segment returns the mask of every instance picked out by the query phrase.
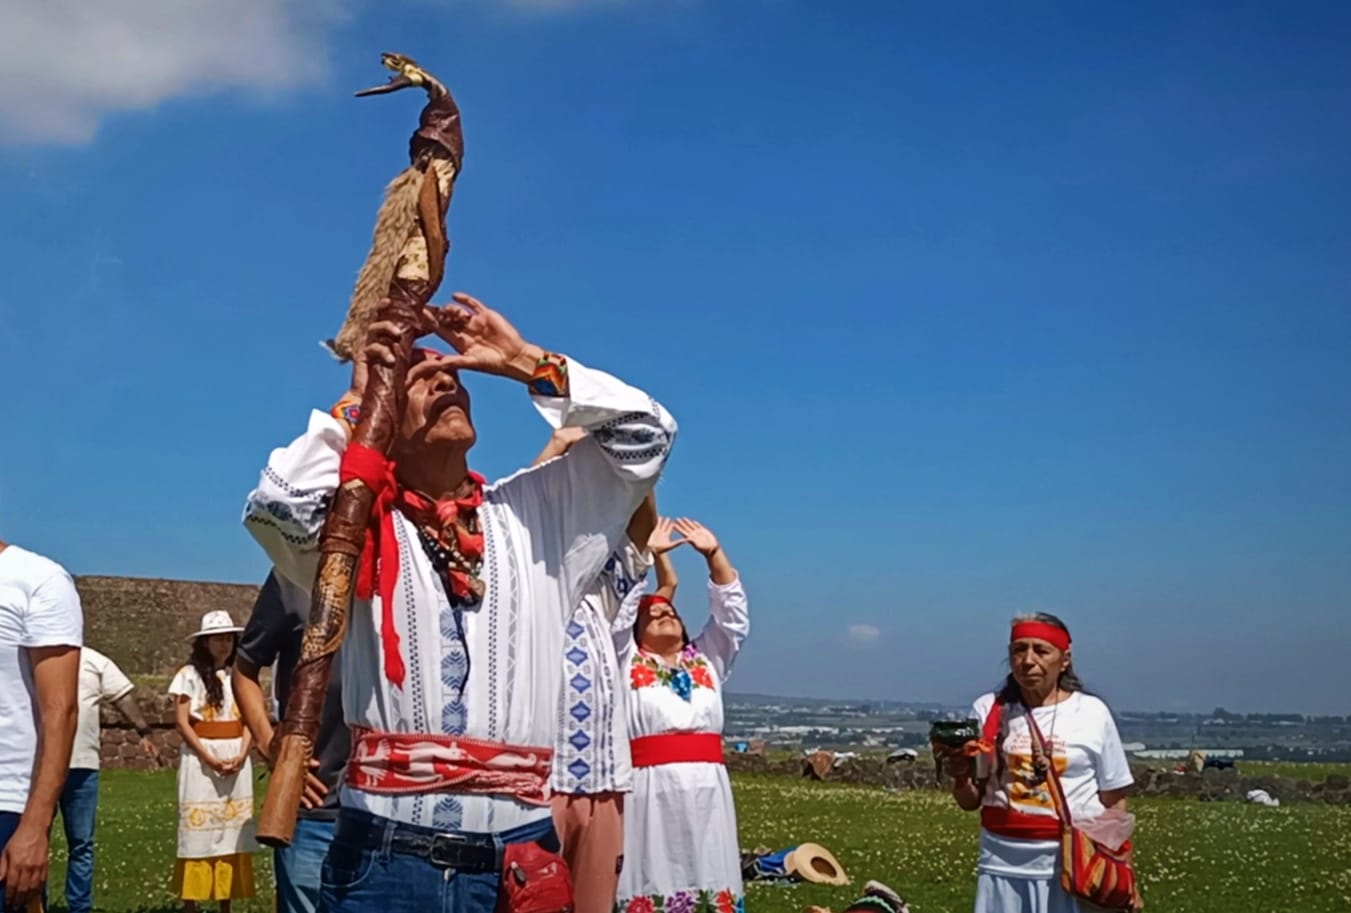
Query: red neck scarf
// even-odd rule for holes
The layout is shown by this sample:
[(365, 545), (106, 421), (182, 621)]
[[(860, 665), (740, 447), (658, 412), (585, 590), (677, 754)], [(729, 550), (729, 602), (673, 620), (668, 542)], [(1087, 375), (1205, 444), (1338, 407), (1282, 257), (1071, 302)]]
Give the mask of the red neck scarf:
[(463, 494), (436, 501), (421, 493), (400, 487), (394, 477), (394, 463), (377, 451), (354, 442), (345, 450), (340, 467), (340, 485), (357, 480), (375, 493), (371, 516), (360, 559), (355, 595), (370, 601), (378, 589), (381, 600), (381, 636), (384, 670), (388, 680), (401, 688), (407, 675), (394, 622), (394, 592), (400, 565), (398, 542), (393, 525), (393, 512), (396, 508), (418, 527), (453, 606), (472, 606), (481, 601), (485, 588), (480, 576), (485, 542), (477, 509), (482, 505), (484, 478), (470, 471)]

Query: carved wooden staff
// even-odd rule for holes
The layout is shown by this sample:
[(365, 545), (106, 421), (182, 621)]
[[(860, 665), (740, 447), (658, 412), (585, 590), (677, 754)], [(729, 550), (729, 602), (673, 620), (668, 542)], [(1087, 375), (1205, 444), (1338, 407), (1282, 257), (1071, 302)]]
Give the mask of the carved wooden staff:
[[(356, 93), (360, 96), (387, 93), (414, 86), (423, 87), (429, 98), (410, 142), (410, 166), (389, 185), (377, 218), (372, 246), (356, 283), (345, 324), (328, 346), (343, 361), (354, 359), (365, 342), (368, 328), (376, 320), (391, 320), (402, 328), (393, 366), (371, 364), (352, 441), (388, 455), (399, 419), (407, 371), (422, 311), (441, 282), (448, 245), (444, 223), (455, 181), (461, 169), (463, 146), (459, 110), (446, 87), (406, 56), (386, 52), (381, 62), (396, 73), (385, 85)], [(269, 846), (289, 846), (316, 740), (334, 657), (344, 638), (358, 565), (375, 493), (358, 480), (339, 487), (329, 510), (320, 541), (320, 557), (302, 649), (285, 712), (273, 746), (273, 772), (258, 826), (258, 840)]]

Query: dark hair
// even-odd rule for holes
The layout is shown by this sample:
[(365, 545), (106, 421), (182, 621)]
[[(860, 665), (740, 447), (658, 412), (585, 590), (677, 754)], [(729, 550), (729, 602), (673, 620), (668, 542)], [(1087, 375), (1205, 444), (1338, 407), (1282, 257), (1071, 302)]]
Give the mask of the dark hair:
[[(207, 645), (207, 636), (194, 638), (189, 659), (189, 663), (199, 675), (205, 687), (208, 706), (220, 711), (224, 702), (224, 691), (222, 683), (216, 674), (216, 665)], [(232, 666), (235, 659), (238, 643), (238, 635), (232, 635), (233, 645), (225, 664), (225, 668)]]
[[(1014, 677), (1010, 671), (997, 694), (997, 702), (1018, 706), (1022, 700), (1021, 692)], [(1058, 686), (1068, 692), (1087, 692), (1082, 682), (1074, 671), (1072, 658), (1059, 677)], [(1066, 624), (1057, 616), (1047, 613), (1035, 613), (1018, 617), (1013, 620), (1014, 624), (1031, 621), (1052, 625), (1063, 631), (1068, 636), (1070, 632)]]
[[(673, 603), (668, 603), (676, 614), (677, 620), (680, 622), (682, 635), (682, 650), (690, 644), (691, 640), (689, 636), (684, 622), (679, 613), (675, 608)], [(635, 645), (641, 647), (639, 640), (640, 630), (642, 622), (642, 610), (640, 609), (638, 615), (635, 619), (632, 630)]]

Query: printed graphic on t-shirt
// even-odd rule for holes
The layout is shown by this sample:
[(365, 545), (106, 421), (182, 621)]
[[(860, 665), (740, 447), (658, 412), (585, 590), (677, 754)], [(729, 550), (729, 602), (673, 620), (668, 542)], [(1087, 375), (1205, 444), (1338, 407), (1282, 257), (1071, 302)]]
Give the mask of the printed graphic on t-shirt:
[[(1024, 811), (1035, 809), (1053, 811), (1053, 804), (1048, 782), (1036, 774), (1031, 755), (1016, 754), (1008, 757), (1009, 771), (1008, 792), (1012, 806)], [(1053, 758), (1052, 762), (1058, 775), (1063, 775), (1068, 765), (1068, 757), (1058, 755)]]
[[(1034, 767), (1030, 736), (1023, 734), (1010, 736), (1006, 743), (1006, 770), (1004, 780), (1011, 807), (1027, 813), (1054, 812), (1054, 808), (1048, 780), (1040, 776)], [(1068, 766), (1067, 750), (1063, 741), (1049, 737), (1052, 754), (1052, 761), (1057, 775), (1063, 776)]]

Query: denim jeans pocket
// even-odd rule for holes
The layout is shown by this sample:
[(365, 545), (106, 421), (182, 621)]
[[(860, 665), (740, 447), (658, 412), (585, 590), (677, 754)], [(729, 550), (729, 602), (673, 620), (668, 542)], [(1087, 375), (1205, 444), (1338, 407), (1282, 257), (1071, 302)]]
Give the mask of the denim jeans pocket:
[(335, 840), (331, 845), (322, 865), (321, 874), (321, 884), (323, 888), (344, 891), (355, 888), (371, 874), (377, 864), (378, 851), (358, 847)]

